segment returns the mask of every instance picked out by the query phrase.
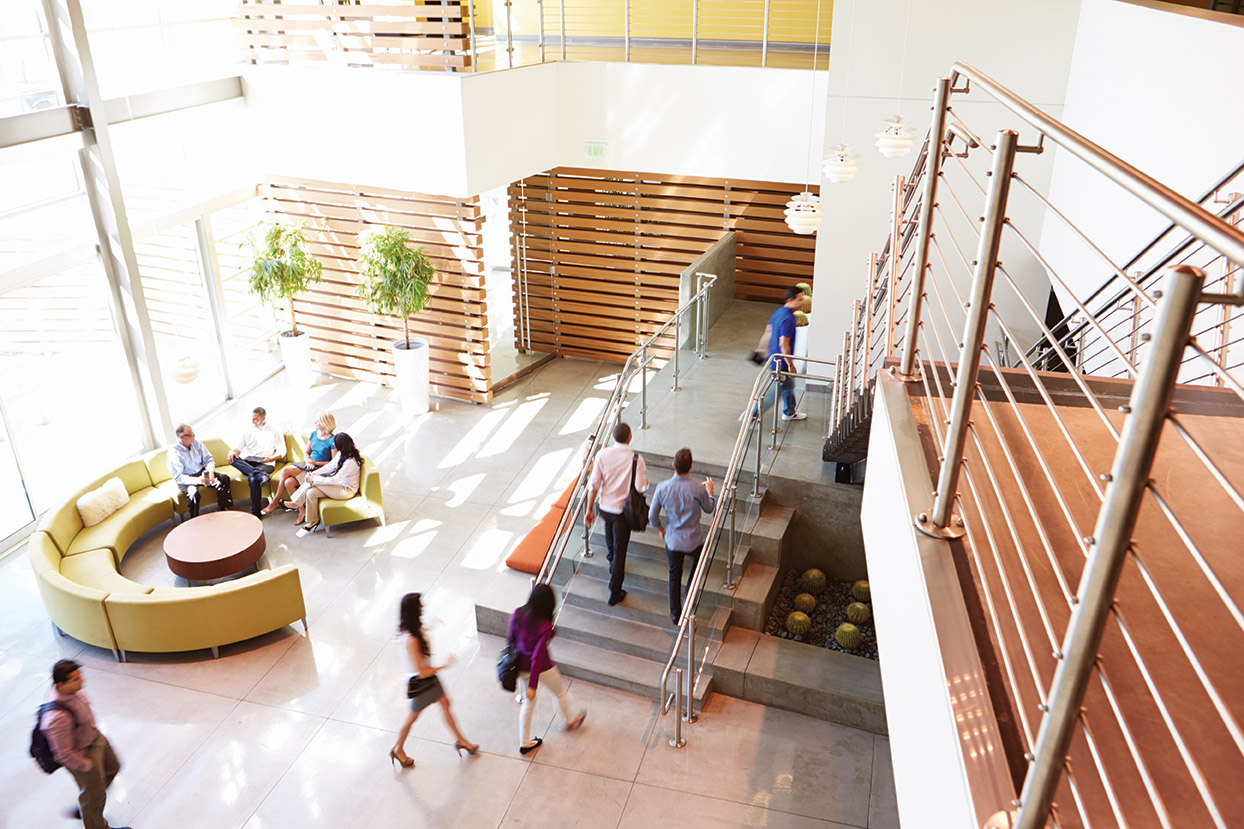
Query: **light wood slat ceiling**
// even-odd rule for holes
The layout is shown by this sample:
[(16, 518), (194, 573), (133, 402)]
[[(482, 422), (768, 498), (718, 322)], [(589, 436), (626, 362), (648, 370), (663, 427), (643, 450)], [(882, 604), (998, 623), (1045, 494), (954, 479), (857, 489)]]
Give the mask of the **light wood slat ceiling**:
[[(794, 235), (785, 224), (784, 207), (789, 198), (804, 189), (798, 184), (571, 168), (560, 168), (516, 182), (509, 189), (513, 267), (525, 271), (532, 349), (620, 363), (677, 309), (679, 274), (727, 230), (736, 231), (737, 246), (735, 298), (779, 302), (786, 288), (799, 281), (811, 283), (816, 237)], [(671, 338), (663, 338), (657, 355), (667, 357)], [(515, 279), (516, 307), (521, 301), (522, 283)]]
[(427, 308), (410, 320), (410, 334), (430, 340), (431, 391), (433, 395), (484, 403), (492, 398), (482, 242), (483, 213), (477, 197), (461, 199), (274, 176), (262, 186), (266, 210), (273, 218), (304, 223), (310, 251), (324, 264), (323, 281), (294, 301), (298, 322), (311, 333), (313, 356), (323, 370), (335, 376), (393, 384), (392, 343), (402, 338), (401, 320), (372, 316), (357, 294), (360, 278), (356, 264), (359, 234), (374, 226), (389, 225), (407, 229), (416, 243), (425, 247), (438, 272)]

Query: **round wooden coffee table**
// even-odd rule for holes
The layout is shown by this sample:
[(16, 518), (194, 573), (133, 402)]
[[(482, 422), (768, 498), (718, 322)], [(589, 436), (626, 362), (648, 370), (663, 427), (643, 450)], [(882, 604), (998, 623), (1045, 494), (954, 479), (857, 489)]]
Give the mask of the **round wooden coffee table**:
[(247, 512), (235, 511), (218, 511), (189, 519), (172, 530), (166, 538), (163, 545), (169, 569), (175, 574), (193, 582), (211, 581), (236, 574), (255, 564), (265, 551), (266, 545), (261, 520)]

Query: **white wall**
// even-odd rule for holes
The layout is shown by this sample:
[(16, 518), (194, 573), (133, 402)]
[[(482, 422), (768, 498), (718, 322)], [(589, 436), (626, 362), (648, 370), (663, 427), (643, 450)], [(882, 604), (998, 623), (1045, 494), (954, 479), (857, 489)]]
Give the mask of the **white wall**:
[[(820, 189), (829, 215), (818, 236), (816, 270), (819, 315), (829, 309), (811, 335), (810, 354), (830, 358), (840, 349), (842, 333), (849, 324), (851, 302), (862, 295), (868, 255), (881, 249), (888, 232), (892, 181), (897, 174), (909, 174), (915, 153), (901, 159), (885, 159), (873, 146), (883, 120), (897, 113), (913, 123), (919, 141), (928, 130), (933, 90), (937, 77), (948, 74), (955, 60), (971, 63), (1052, 115), (1059, 117), (1067, 83), (1080, 0), (1048, 0), (1038, 3), (1019, 0), (840, 0), (834, 6), (834, 47), (831, 58), (825, 148), (845, 141), (861, 155), (859, 173), (853, 181), (838, 186), (825, 181)], [(1003, 125), (999, 107), (955, 103), (969, 123), (985, 125), (982, 136)], [(1048, 176), (1049, 154), (1043, 158), (1026, 157), (1029, 177), (1039, 184)]]
[[(1236, 77), (1240, 55), (1244, 53), (1244, 18), (1223, 14), (1216, 15), (1158, 3), (1141, 5), (1111, 0), (1083, 0), (1063, 119), (1069, 127), (1193, 200), (1244, 157), (1244, 112)], [(1167, 220), (1062, 151), (1056, 156), (1050, 198), (1117, 261), (1124, 262), (1166, 226)], [(1058, 271), (1066, 274), (1076, 293), (1083, 297), (1100, 285), (1106, 275), (1100, 265), (1083, 267), (1084, 250), (1051, 218), (1043, 235), (1042, 251)]]
[(250, 67), (244, 74), (244, 87), (249, 106), (259, 115), (260, 129), (253, 146), (268, 173), (447, 195), (469, 195), (460, 78), (450, 73), (369, 71), (324, 65), (320, 66)]

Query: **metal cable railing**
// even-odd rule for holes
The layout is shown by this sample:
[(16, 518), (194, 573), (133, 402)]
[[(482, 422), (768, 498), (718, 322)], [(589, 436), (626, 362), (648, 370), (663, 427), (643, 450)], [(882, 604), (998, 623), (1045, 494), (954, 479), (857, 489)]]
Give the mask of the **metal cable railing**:
[[(831, 382), (834, 375), (784, 371), (780, 357), (775, 354), (757, 376), (751, 393), (743, 409), (743, 421), (723, 477), (717, 504), (706, 531), (703, 549), (688, 587), (674, 642), (661, 677), (658, 698), (662, 717), (674, 709), (674, 725), (670, 740), (671, 746), (682, 747), (685, 743), (681, 730), (682, 722), (694, 722), (693, 695), (699, 676), (708, 667), (705, 651), (696, 650), (696, 612), (725, 527), (729, 526), (725, 555), (726, 588), (733, 589), (736, 548), (735, 506), (740, 476), (745, 470), (749, 446), (755, 444), (752, 499), (758, 498), (762, 473), (764, 430), (763, 401), (770, 390), (775, 393), (770, 434), (770, 450), (776, 450), (780, 406), (776, 392), (778, 384), (786, 377)], [(800, 356), (798, 362), (835, 366), (833, 361)], [(680, 657), (686, 660), (686, 675), (676, 665)], [(673, 692), (668, 688), (671, 674), (675, 680)]]
[[(1028, 828), (1066, 822), (1095, 827), (1144, 824), (1226, 826), (1241, 801), (1234, 781), (1244, 769), (1244, 697), (1233, 668), (1244, 631), (1234, 538), (1244, 531), (1244, 462), (1233, 448), (1244, 435), (1244, 331), (1237, 320), (1244, 309), (1244, 197), (1235, 191), (1244, 175), (1240, 164), (1195, 204), (1076, 134), (970, 66), (960, 64), (939, 82), (930, 135), (910, 177), (896, 181), (890, 228), (881, 253), (870, 260), (866, 292), (843, 339), (830, 440), (850, 433), (867, 414), (873, 386), (885, 368), (890, 382), (908, 382), (909, 400), (927, 429), (937, 493), (913, 521), (922, 533), (963, 543), (965, 576), (975, 586), (984, 616), (977, 644), (994, 655), (996, 702), (1013, 713), (1005, 738), (1018, 746), (1012, 768), (1018, 800), (992, 805)], [(1048, 140), (1171, 222), (1168, 229), (1124, 262), (1039, 186), (1023, 158), (1041, 155)], [(951, 100), (984, 92), (1031, 138), (1003, 128), (988, 142), (950, 106)], [(1075, 309), (1060, 321), (1046, 322), (1045, 305), (1051, 288)], [(1104, 273), (1107, 282), (1095, 292), (1083, 286), (1085, 273)]]

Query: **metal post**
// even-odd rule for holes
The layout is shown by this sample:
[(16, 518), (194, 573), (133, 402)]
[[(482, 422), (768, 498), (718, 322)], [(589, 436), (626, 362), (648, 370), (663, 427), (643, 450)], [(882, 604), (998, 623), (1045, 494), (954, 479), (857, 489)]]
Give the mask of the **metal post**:
[(998, 255), (1017, 140), (1016, 131), (999, 131), (983, 224), (976, 256), (976, 262), (953, 397), (950, 422), (941, 454), (943, 459), (932, 514), (917, 516), (918, 527), (927, 532), (955, 537), (962, 534), (962, 528), (948, 528), (969, 426), (968, 416), (974, 396)]
[(565, 0), (559, 0), (560, 10), (559, 16), (560, 32), (561, 60), (566, 61), (566, 36), (565, 13)]
[(854, 402), (854, 396), (856, 372), (858, 329), (860, 318), (860, 304), (858, 300), (853, 305), (852, 323), (850, 341), (850, 352), (847, 362), (849, 369), (849, 378), (843, 378), (846, 382), (845, 387), (849, 396), (848, 400), (850, 404)]
[(734, 559), (736, 547), (736, 528), (735, 519), (737, 506), (735, 485), (728, 486), (725, 493), (730, 499), (730, 533), (729, 540), (730, 544), (727, 565), (726, 580), (723, 586), (727, 590), (732, 590), (736, 587), (733, 576)]
[(875, 253), (869, 256), (869, 267), (868, 279), (865, 294), (865, 318), (863, 334), (863, 378), (861, 384), (861, 393), (865, 392), (867, 385), (868, 371), (871, 361), (871, 333), (873, 305), (873, 291), (877, 257)]
[(896, 324), (895, 318), (897, 301), (896, 293), (901, 257), (901, 233), (903, 209), (904, 177), (899, 174), (894, 181), (894, 203), (893, 207), (889, 259), (889, 271), (887, 297), (887, 315), (886, 358), (893, 356)]
[(545, 40), (543, 0), (537, 0), (537, 7), (539, 22), (538, 39), (540, 59), (541, 63), (545, 62)]
[(681, 315), (675, 314), (675, 333), (673, 363), (673, 380), (672, 391), (676, 392), (680, 390), (678, 383), (679, 366), (680, 334), (680, 327)]
[(511, 13), (512, 5), (512, 0), (505, 0), (506, 22), (506, 35), (508, 64), (509, 68), (513, 68), (513, 51), (512, 28), (512, 17)]
[(777, 436), (779, 432), (779, 413), (782, 407), (781, 394), (782, 370), (783, 360), (774, 361), (773, 377), (774, 389), (773, 424), (771, 432), (771, 449), (776, 449), (777, 443)]
[(219, 266), (214, 237), (208, 215), (203, 215), (194, 221), (200, 265), (204, 288), (214, 325), (214, 329), (225, 388), (226, 399), (235, 399), (235, 390), (233, 384), (228, 345), (229, 339), (227, 313), (220, 279)]
[(1181, 265), (1172, 269), (1166, 282), (1166, 294), (1158, 310), (1150, 349), (1131, 394), (1128, 414), (1113, 461), (1103, 501), (1090, 542), (1092, 546), (1080, 582), (1048, 702), (1050, 711), (1042, 720), (1033, 752), (1035, 757), (1023, 784), (1016, 829), (1040, 829), (1045, 826), (1086, 688), (1093, 671), (1105, 624), (1110, 614), (1115, 593), (1168, 411), (1204, 282), (1204, 275), (1194, 267)]
[[(696, 677), (695, 664), (695, 617), (694, 608), (686, 606), (683, 611), (688, 615), (687, 624), (687, 660), (688, 682), (686, 694), (687, 705), (683, 718), (687, 723), (693, 723), (698, 719), (694, 711), (693, 685)], [(701, 555), (705, 555), (708, 551), (703, 551)], [(690, 592), (688, 598), (689, 602), (691, 598)]]
[[(767, 52), (769, 37), (770, 11), (770, 0), (765, 0), (763, 16), (762, 43), (762, 60), (761, 67), (767, 67)], [(815, 71), (815, 66), (812, 70)]]
[[(754, 423), (753, 427), (756, 433), (756, 466), (754, 476), (753, 486), (751, 497), (755, 498), (759, 496), (760, 479), (761, 471), (761, 457), (763, 437), (763, 410), (755, 417), (750, 419)], [(761, 401), (757, 401), (758, 406)], [(753, 412), (749, 412), (749, 417)]]
[(692, 5), (692, 21), (691, 44), (691, 64), (694, 65), (697, 63), (698, 37), (698, 0), (693, 0)]
[(466, 8), (470, 13), (470, 72), (479, 72), (479, 56), (475, 50), (475, 0), (466, 0)]
[(639, 365), (641, 384), (641, 429), (645, 429), (649, 428), (646, 418), (646, 370), (648, 361), (647, 358), (647, 344), (645, 343), (641, 349), (641, 357)]
[(630, 59), (631, 49), (630, 28), (630, 17), (629, 12), (630, 4), (629, 0), (624, 0), (624, 60), (629, 63)]
[(682, 716), (681, 711), (682, 700), (681, 696), (682, 690), (682, 669), (679, 668), (675, 670), (676, 683), (675, 698), (674, 734), (669, 743), (671, 747), (680, 748), (685, 747), (685, 741), (681, 735)]
[(924, 290), (932, 233), (932, 223), (938, 188), (942, 155), (942, 137), (944, 133), (950, 93), (950, 78), (944, 77), (938, 79), (929, 138), (929, 146), (925, 161), (924, 186), (920, 210), (906, 333), (899, 371), (901, 379), (915, 380), (914, 367)]

